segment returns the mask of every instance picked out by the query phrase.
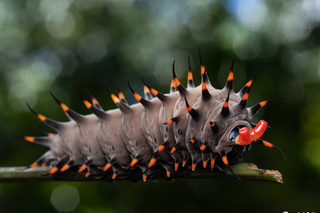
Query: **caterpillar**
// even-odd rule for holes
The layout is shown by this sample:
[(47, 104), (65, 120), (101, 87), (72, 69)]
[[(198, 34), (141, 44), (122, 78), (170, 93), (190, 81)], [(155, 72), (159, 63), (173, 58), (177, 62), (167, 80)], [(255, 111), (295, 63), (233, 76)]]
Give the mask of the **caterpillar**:
[(223, 167), (227, 168), (236, 176), (229, 166), (238, 163), (251, 149), (252, 144), (260, 144), (275, 149), (284, 155), (282, 151), (272, 144), (261, 138), (268, 126), (267, 122), (261, 119), (256, 125), (252, 121), (258, 111), (268, 103), (279, 99), (273, 99), (262, 101), (250, 107), (247, 107), (249, 93), (254, 81), (262, 71), (262, 69), (241, 88), (239, 92), (234, 92), (234, 75), (233, 71), (234, 59), (225, 85), (222, 89), (216, 89), (211, 84), (199, 50), (201, 83), (198, 87), (194, 85), (190, 62), (188, 57), (188, 80), (186, 89), (180, 82), (175, 73), (175, 62), (173, 62), (172, 71), (173, 76), (168, 94), (161, 93), (149, 85), (141, 78), (144, 88), (144, 98), (135, 92), (128, 82), (128, 86), (138, 103), (129, 105), (120, 89), (116, 86), (119, 95), (113, 94), (105, 83), (104, 85), (117, 108), (110, 110), (104, 111), (96, 98), (89, 93), (92, 102), (87, 100), (78, 92), (84, 104), (92, 113), (87, 115), (81, 115), (71, 109), (50, 92), (51, 96), (60, 106), (69, 119), (66, 123), (53, 120), (37, 112), (28, 105), (29, 109), (44, 123), (57, 132), (38, 137), (16, 135), (27, 141), (49, 147), (49, 150), (27, 168), (51, 166), (48, 175), (56, 175), (64, 172), (72, 167), (77, 167), (77, 174), (86, 170), (86, 177), (90, 176), (99, 178), (111, 171), (113, 179), (124, 179), (131, 175), (133, 171), (140, 170), (144, 181), (148, 178), (154, 178), (165, 173), (169, 178), (171, 174), (183, 176), (190, 171), (194, 171), (198, 164), (211, 169), (225, 171)]

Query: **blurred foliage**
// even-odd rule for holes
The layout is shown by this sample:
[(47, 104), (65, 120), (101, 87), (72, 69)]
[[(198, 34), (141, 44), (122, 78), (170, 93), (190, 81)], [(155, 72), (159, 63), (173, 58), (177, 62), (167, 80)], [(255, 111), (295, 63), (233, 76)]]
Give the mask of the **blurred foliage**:
[[(76, 0), (34, 0), (20, 1), (0, 0), (0, 91), (1, 155), (0, 166), (20, 166), (29, 165), (47, 149), (27, 143), (12, 136), (9, 131), (27, 135), (42, 135), (35, 127), (48, 131), (52, 131), (41, 123), (26, 107), (26, 101), (37, 111), (51, 118), (63, 121), (67, 120), (62, 112), (49, 95), (49, 90), (70, 107), (83, 114), (89, 113), (82, 104), (75, 91), (76, 87), (84, 94), (84, 87), (88, 88), (100, 101), (105, 109), (116, 108), (101, 85), (102, 80), (114, 90), (112, 79), (121, 87), (130, 103), (136, 102), (126, 87), (127, 78), (137, 91), (142, 92), (142, 84), (138, 79), (139, 75), (159, 91), (165, 92), (169, 90), (172, 62), (176, 59), (176, 71), (182, 82), (186, 82), (187, 58), (190, 54), (196, 83), (200, 83), (198, 52), (201, 48), (203, 60), (214, 86), (220, 88), (224, 85), (232, 59), (236, 56), (235, 71), (235, 85), (236, 91), (261, 68), (265, 62), (269, 61), (264, 72), (256, 81), (251, 91), (249, 105), (267, 99), (287, 96), (291, 99), (273, 103), (262, 109), (257, 117), (267, 120), (271, 127), (263, 137), (282, 149), (287, 154), (287, 162), (276, 151), (256, 145), (244, 161), (254, 163), (263, 168), (281, 170), (285, 183), (281, 185), (266, 183), (231, 180), (192, 180), (186, 181), (134, 183), (127, 182), (113, 183), (30, 183), (0, 184), (0, 212), (36, 212), (41, 211), (52, 212), (71, 210), (68, 202), (76, 212), (226, 212), (280, 212), (315, 211), (320, 209), (320, 94), (320, 2), (315, 0), (294, 1), (264, 0), (205, 0), (201, 1), (109, 0)], [(61, 202), (59, 192), (64, 198)]]

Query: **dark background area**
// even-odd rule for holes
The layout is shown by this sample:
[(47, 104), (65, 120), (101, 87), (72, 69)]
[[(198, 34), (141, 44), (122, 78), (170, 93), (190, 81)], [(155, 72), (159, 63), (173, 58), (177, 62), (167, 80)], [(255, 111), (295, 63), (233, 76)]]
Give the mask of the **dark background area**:
[(265, 0), (189, 1), (151, 1), (143, 0), (105, 1), (39, 0), (19, 1), (1, 0), (0, 5), (0, 122), (1, 126), (0, 167), (29, 165), (48, 149), (21, 140), (11, 135), (10, 131), (25, 135), (42, 135), (35, 127), (48, 131), (52, 131), (38, 120), (27, 108), (26, 101), (38, 112), (60, 121), (66, 121), (65, 115), (49, 94), (49, 90), (71, 108), (82, 114), (89, 114), (75, 91), (76, 87), (85, 95), (83, 88), (88, 88), (98, 99), (105, 109), (113, 109), (115, 106), (102, 85), (103, 80), (115, 92), (112, 79), (118, 84), (131, 104), (136, 102), (127, 86), (127, 78), (135, 90), (142, 94), (142, 85), (138, 78), (140, 74), (153, 87), (164, 93), (169, 91), (172, 61), (176, 59), (176, 71), (180, 80), (186, 85), (187, 57), (190, 56), (196, 84), (200, 84), (198, 49), (201, 53), (212, 83), (217, 88), (222, 88), (226, 81), (232, 60), (235, 56), (235, 90), (237, 91), (269, 61), (264, 71), (255, 82), (250, 94), (249, 105), (271, 98), (291, 97), (285, 100), (269, 104), (260, 111), (255, 120), (264, 119), (270, 125), (263, 137), (285, 152), (287, 161), (276, 151), (262, 146), (255, 145), (244, 161), (254, 163), (261, 168), (278, 170), (283, 174), (284, 184), (274, 184), (261, 182), (230, 180), (182, 180), (139, 183), (123, 182), (107, 183), (97, 182), (4, 183), (0, 183), (0, 212), (54, 212), (68, 210), (79, 212), (272, 212), (320, 211), (320, 92), (320, 27), (320, 3), (316, 1), (269, 1)]

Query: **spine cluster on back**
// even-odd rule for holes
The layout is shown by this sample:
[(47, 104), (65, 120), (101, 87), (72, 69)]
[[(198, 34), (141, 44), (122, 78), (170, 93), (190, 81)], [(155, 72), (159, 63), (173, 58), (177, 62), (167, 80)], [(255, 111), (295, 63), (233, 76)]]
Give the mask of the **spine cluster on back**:
[(127, 83), (138, 103), (129, 106), (122, 92), (118, 89), (118, 97), (107, 89), (113, 101), (119, 109), (104, 111), (96, 99), (91, 96), (91, 103), (80, 95), (85, 105), (93, 114), (81, 115), (72, 110), (51, 94), (54, 99), (61, 107), (71, 121), (65, 122), (59, 122), (48, 118), (30, 109), (39, 119), (57, 132), (43, 137), (22, 136), (25, 140), (47, 146), (51, 149), (29, 167), (46, 166), (51, 166), (50, 174), (62, 173), (72, 167), (78, 167), (78, 173), (86, 170), (86, 176), (92, 175), (99, 177), (112, 170), (113, 178), (127, 178), (135, 169), (141, 169), (144, 181), (149, 177), (156, 177), (165, 172), (169, 178), (172, 173), (179, 175), (185, 175), (190, 169), (194, 171), (199, 163), (204, 167), (216, 168), (223, 170), (220, 166), (236, 163), (249, 151), (252, 143), (259, 143), (277, 150), (283, 154), (280, 150), (270, 143), (260, 139), (267, 126), (266, 121), (261, 121), (257, 124), (253, 124), (252, 120), (258, 110), (271, 100), (263, 101), (247, 109), (247, 101), (252, 83), (261, 71), (253, 78), (236, 94), (233, 90), (233, 63), (225, 87), (220, 90), (212, 87), (200, 57), (202, 83), (195, 88), (189, 60), (188, 84), (187, 88), (183, 87), (176, 76), (173, 63), (173, 76), (169, 94), (162, 94), (140, 79), (144, 85), (144, 99)]

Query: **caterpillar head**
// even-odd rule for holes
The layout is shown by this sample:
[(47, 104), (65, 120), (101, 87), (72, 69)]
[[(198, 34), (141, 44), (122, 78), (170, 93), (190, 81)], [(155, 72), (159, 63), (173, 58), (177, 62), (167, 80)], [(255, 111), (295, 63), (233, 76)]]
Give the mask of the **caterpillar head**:
[(270, 143), (261, 139), (268, 125), (266, 121), (260, 120), (257, 124), (253, 124), (252, 121), (259, 109), (265, 106), (268, 102), (278, 100), (278, 99), (263, 101), (251, 107), (247, 108), (247, 103), (249, 95), (249, 92), (254, 80), (262, 70), (253, 78), (236, 94), (233, 90), (233, 64), (225, 87), (216, 94), (210, 94), (213, 96), (219, 96), (222, 103), (215, 108), (207, 119), (207, 121), (202, 130), (201, 137), (203, 143), (200, 148), (201, 151), (208, 152), (213, 156), (213, 153), (218, 153), (225, 165), (235, 164), (244, 156), (248, 153), (253, 143), (259, 143), (277, 150), (285, 157), (283, 153), (276, 147)]
[[(261, 119), (258, 124), (254, 128), (250, 121), (243, 120), (238, 120), (227, 127), (223, 134), (215, 141), (216, 146), (212, 147), (215, 151), (220, 154), (226, 165), (239, 163), (237, 162), (246, 155), (255, 141), (261, 140), (260, 138), (266, 130), (267, 126), (267, 122)], [(227, 155), (228, 157), (223, 158)]]

